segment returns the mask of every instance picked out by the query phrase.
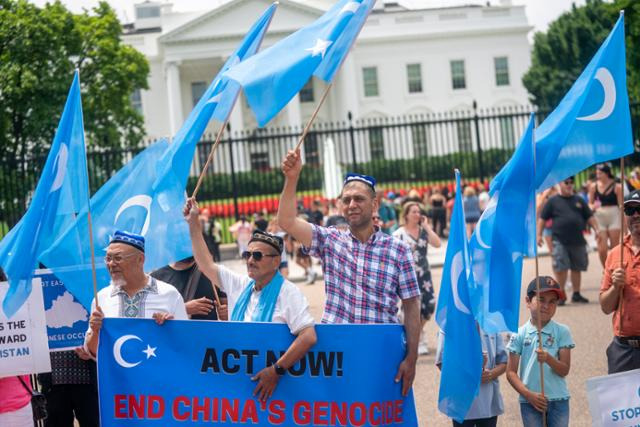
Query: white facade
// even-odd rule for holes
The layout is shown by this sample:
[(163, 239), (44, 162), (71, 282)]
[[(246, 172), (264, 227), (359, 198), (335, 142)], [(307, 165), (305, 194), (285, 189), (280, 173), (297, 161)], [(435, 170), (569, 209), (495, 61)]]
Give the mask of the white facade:
[[(530, 47), (527, 36), (532, 27), (528, 23), (523, 6), (513, 6), (508, 0), (489, 6), (485, 4), (417, 9), (410, 9), (399, 4), (379, 0), (337, 77), (316, 121), (344, 121), (350, 111), (354, 119), (470, 109), (475, 99), (479, 108), (528, 104), (528, 94), (520, 81), (530, 65)], [(173, 13), (168, 4), (146, 2), (136, 6), (137, 21), (125, 26), (124, 41), (142, 52), (150, 62), (149, 90), (142, 91), (139, 99), (149, 139), (173, 135), (194, 106), (193, 93), (207, 87), (252, 24), (271, 2), (267, 0), (229, 0), (211, 10), (197, 13)], [(281, 0), (263, 44), (264, 49), (320, 16), (333, 2), (328, 0)], [(313, 79), (313, 101), (296, 96), (268, 126), (300, 126), (310, 117), (326, 86), (323, 82)], [(248, 130), (256, 127), (256, 121), (241, 96), (230, 119), (231, 130)], [(458, 74), (456, 82), (460, 88), (453, 89), (452, 66)], [(212, 121), (207, 131), (214, 133), (221, 124)], [(409, 72), (411, 72), (413, 93), (409, 90)], [(365, 73), (370, 78), (365, 91)], [(496, 76), (497, 66), (502, 74)]]

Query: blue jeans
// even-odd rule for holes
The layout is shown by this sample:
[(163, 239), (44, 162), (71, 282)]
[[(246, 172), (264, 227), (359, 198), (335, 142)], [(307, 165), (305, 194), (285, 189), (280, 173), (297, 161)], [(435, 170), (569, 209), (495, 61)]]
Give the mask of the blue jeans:
[[(549, 401), (548, 403), (546, 417), (547, 415), (547, 427), (567, 427), (569, 424), (569, 399), (563, 400)], [(542, 413), (540, 412), (527, 402), (523, 404), (521, 401), (520, 405), (522, 418), (524, 427), (542, 427)]]

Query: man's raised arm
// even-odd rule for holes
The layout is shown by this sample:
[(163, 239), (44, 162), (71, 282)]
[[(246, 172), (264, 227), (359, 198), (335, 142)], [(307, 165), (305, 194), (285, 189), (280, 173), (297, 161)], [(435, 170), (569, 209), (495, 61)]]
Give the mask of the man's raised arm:
[(296, 150), (289, 150), (282, 164), (282, 169), (285, 179), (283, 190), (280, 197), (277, 219), (279, 226), (308, 248), (311, 244), (312, 238), (312, 228), (311, 224), (297, 217), (296, 194), (296, 190), (297, 184), (302, 167), (302, 161), (300, 155), (300, 149)]
[(185, 219), (189, 225), (189, 229), (193, 253), (196, 263), (201, 272), (213, 283), (220, 283), (218, 271), (218, 267), (213, 260), (204, 240), (202, 232), (202, 227), (198, 218), (199, 212), (195, 198), (188, 198), (183, 211)]

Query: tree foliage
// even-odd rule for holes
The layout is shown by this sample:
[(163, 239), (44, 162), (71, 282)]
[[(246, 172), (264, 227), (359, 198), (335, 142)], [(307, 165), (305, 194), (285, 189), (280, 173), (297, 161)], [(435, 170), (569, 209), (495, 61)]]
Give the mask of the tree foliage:
[(122, 28), (115, 13), (105, 1), (92, 10), (79, 14), (73, 14), (58, 1), (40, 8), (24, 0), (0, 0), (0, 162), (9, 166), (25, 159), (42, 157), (47, 151), (53, 138), (73, 76), (74, 69), (79, 68), (83, 101), (84, 121), (88, 144), (101, 147), (136, 146), (144, 136), (143, 119), (131, 106), (130, 97), (135, 89), (147, 87), (148, 63), (142, 54), (121, 42)]
[(578, 7), (574, 4), (570, 10), (551, 23), (546, 33), (539, 32), (534, 35), (534, 42), (531, 67), (523, 77), (523, 84), (532, 96), (531, 101), (541, 109), (546, 111), (554, 109), (594, 55), (617, 21), (620, 10), (625, 10), (625, 22), (628, 86), (630, 99), (640, 100), (640, 70), (632, 64), (639, 64), (640, 53), (636, 47), (640, 33), (640, 3), (636, 0), (617, 0), (611, 3), (607, 3), (601, 0), (588, 0), (584, 6)]

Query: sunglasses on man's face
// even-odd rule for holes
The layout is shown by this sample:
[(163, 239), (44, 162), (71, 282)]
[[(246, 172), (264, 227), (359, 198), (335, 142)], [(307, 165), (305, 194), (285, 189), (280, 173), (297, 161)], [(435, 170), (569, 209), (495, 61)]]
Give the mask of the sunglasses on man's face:
[(261, 261), (263, 257), (276, 257), (279, 255), (275, 254), (264, 254), (263, 252), (259, 251), (244, 251), (242, 254), (242, 258), (247, 261), (252, 257), (257, 262)]
[(637, 206), (625, 206), (624, 208), (624, 212), (626, 216), (632, 216), (637, 213), (640, 213), (640, 205), (635, 205)]
[(574, 184), (574, 180), (564, 180), (564, 184), (567, 185), (572, 185)]

